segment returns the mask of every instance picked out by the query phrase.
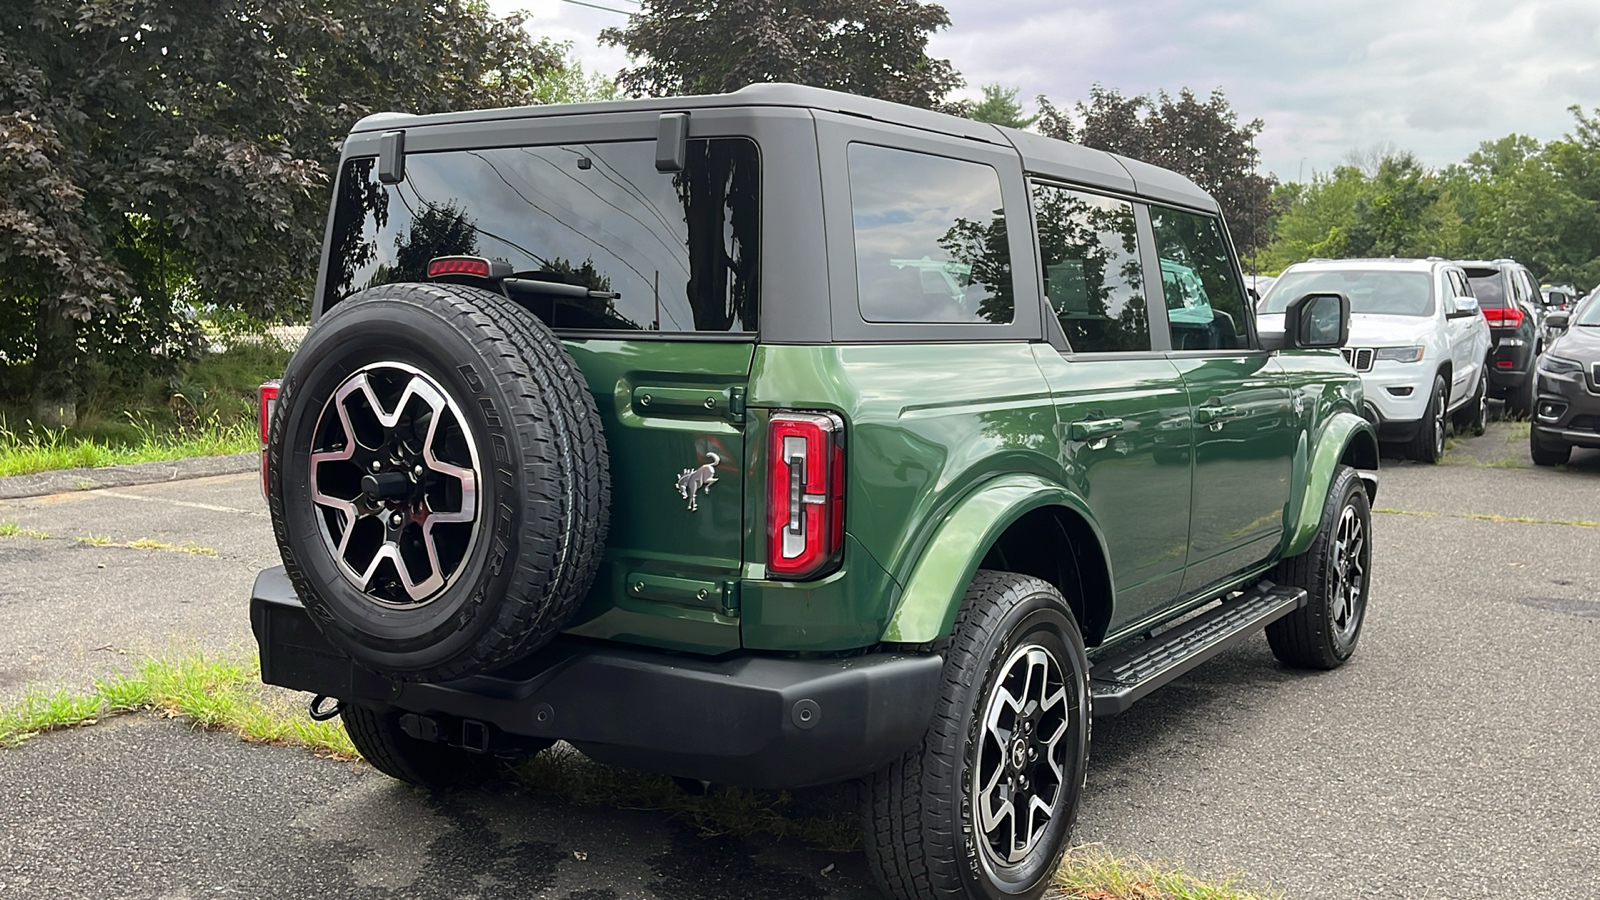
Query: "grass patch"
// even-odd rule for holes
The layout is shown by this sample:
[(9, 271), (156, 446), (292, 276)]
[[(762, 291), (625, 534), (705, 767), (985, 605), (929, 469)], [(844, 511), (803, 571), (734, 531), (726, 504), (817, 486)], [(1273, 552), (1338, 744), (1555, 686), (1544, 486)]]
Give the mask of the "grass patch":
[(48, 533), (23, 527), (17, 523), (8, 521), (0, 523), (0, 538), (18, 537), (44, 540), (49, 538)]
[(1515, 443), (1529, 440), (1531, 429), (1531, 423), (1527, 421), (1513, 423), (1513, 426), (1505, 439), (1506, 443)]
[(1055, 877), (1055, 885), (1069, 900), (1268, 900), (1282, 895), (1253, 893), (1239, 887), (1237, 875), (1216, 884), (1209, 884), (1168, 865), (1114, 857), (1093, 844), (1069, 851)]
[(821, 848), (837, 851), (855, 850), (861, 844), (858, 823), (852, 811), (810, 807), (787, 791), (755, 791), (714, 785), (704, 795), (687, 792), (670, 778), (596, 764), (565, 745), (559, 745), (510, 770), (510, 780), (532, 793), (574, 804), (671, 812), (692, 822), (704, 834), (766, 835), (796, 839)]
[(259, 663), (233, 661), (196, 655), (174, 659), (151, 659), (140, 662), (133, 673), (96, 681), (88, 693), (31, 694), (12, 707), (0, 708), (0, 746), (13, 746), (44, 732), (92, 724), (108, 715), (149, 710), (168, 717), (186, 717), (202, 728), (231, 731), (248, 741), (305, 746), (323, 755), (352, 760), (358, 756), (338, 722), (313, 722), (303, 712), (270, 697), (259, 682)]
[(261, 382), (281, 376), (291, 353), (272, 341), (240, 344), (220, 353), (209, 354), (189, 365), (173, 380), (151, 378), (137, 388), (99, 391), (84, 398), (78, 407), (79, 424), (71, 428), (47, 429), (30, 422), (24, 409), (0, 407), (0, 477), (71, 468), (92, 468), (110, 465), (226, 454), (254, 450), (259, 446), (256, 391)]
[(1463, 513), (1446, 513), (1410, 511), (1388, 508), (1372, 509), (1373, 514), (1381, 514), (1433, 518), (1455, 518), (1504, 523), (1558, 525), (1600, 529), (1600, 522), (1580, 519), (1549, 519), (1530, 517), (1507, 516), (1495, 514)]
[(217, 556), (216, 549), (196, 545), (191, 542), (176, 545), (147, 538), (141, 538), (127, 543), (111, 545), (133, 549), (147, 549), (186, 553), (200, 555)]

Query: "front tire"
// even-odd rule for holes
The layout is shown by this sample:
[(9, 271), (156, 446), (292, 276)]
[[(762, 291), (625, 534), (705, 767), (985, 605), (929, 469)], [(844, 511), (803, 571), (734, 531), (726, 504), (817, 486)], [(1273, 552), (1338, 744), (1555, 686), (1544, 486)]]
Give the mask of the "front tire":
[(980, 571), (966, 593), (951, 636), (935, 646), (945, 657), (943, 688), (929, 729), (919, 747), (862, 782), (867, 859), (884, 894), (903, 900), (936, 896), (980, 900), (1032, 900), (1045, 892), (1069, 839), (1086, 773), (1090, 723), (1089, 668), (1079, 627), (1061, 594), (1045, 581), (1013, 573)]
[(1369, 499), (1363, 482), (1354, 468), (1341, 465), (1336, 471), (1318, 531), (1310, 547), (1300, 555), (1279, 562), (1267, 578), (1279, 584), (1304, 588), (1309, 595), (1305, 606), (1267, 626), (1266, 635), (1274, 655), (1285, 664), (1300, 668), (1331, 670), (1343, 664), (1353, 655), (1365, 618), (1371, 571), (1371, 523)]
[(1434, 380), (1427, 410), (1410, 448), (1412, 458), (1420, 462), (1431, 464), (1437, 463), (1443, 454), (1447, 422), (1448, 384), (1442, 375), (1437, 375)]
[(1565, 465), (1570, 459), (1571, 445), (1558, 441), (1541, 440), (1536, 427), (1530, 427), (1529, 436), (1531, 458), (1536, 465), (1543, 466)]

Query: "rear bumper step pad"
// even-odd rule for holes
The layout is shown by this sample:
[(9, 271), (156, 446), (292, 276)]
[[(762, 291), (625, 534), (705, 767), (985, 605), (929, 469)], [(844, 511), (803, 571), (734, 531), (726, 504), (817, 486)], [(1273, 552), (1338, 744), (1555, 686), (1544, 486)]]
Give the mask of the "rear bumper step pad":
[(1276, 585), (1264, 580), (1239, 596), (1224, 601), (1221, 605), (1118, 654), (1096, 662), (1090, 673), (1095, 717), (1118, 715), (1139, 699), (1263, 629), (1267, 625), (1305, 605), (1308, 595), (1303, 589)]

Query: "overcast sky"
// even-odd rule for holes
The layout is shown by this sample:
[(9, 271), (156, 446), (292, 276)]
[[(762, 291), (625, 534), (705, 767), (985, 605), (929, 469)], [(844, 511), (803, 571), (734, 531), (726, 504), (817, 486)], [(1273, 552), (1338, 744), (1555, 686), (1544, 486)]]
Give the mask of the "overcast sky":
[[(1386, 142), (1415, 153), (1430, 167), (1458, 162), (1484, 141), (1519, 131), (1543, 141), (1559, 138), (1573, 128), (1568, 106), (1600, 107), (1600, 0), (1197, 0), (1119, 0), (946, 0), (953, 25), (932, 39), (930, 53), (950, 59), (969, 84), (968, 94), (989, 81), (1019, 87), (1028, 110), (1039, 93), (1061, 106), (1085, 97), (1094, 82), (1132, 94), (1189, 87), (1202, 97), (1219, 86), (1243, 121), (1258, 117), (1266, 123), (1258, 142), (1264, 166), (1287, 182), (1332, 169), (1346, 153)], [(596, 43), (599, 28), (625, 22), (624, 16), (557, 0), (489, 0), (497, 13), (527, 9), (533, 33), (571, 42), (584, 66), (612, 75), (627, 62), (623, 52)], [(586, 0), (602, 7), (637, 8), (628, 0)]]

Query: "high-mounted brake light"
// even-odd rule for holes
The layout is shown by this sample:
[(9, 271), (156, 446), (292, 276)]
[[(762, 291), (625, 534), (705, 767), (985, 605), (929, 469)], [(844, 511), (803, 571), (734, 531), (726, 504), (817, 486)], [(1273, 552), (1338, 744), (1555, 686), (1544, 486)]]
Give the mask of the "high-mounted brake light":
[(768, 429), (768, 574), (775, 578), (798, 580), (818, 577), (835, 569), (842, 558), (844, 528), (844, 425), (839, 417), (830, 413), (783, 412), (772, 415)]
[(428, 263), (427, 274), (429, 278), (452, 275), (465, 275), (486, 278), (491, 276), (491, 262), (487, 259), (478, 257), (458, 256), (436, 257)]
[(267, 444), (270, 436), (270, 427), (280, 390), (280, 380), (273, 380), (262, 384), (258, 389), (260, 449), (261, 459), (261, 483), (263, 495), (267, 494), (268, 458)]
[(1486, 307), (1481, 310), (1490, 326), (1499, 327), (1516, 328), (1521, 326), (1524, 316), (1524, 312), (1521, 308), (1513, 307), (1502, 308)]

